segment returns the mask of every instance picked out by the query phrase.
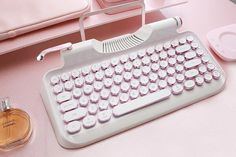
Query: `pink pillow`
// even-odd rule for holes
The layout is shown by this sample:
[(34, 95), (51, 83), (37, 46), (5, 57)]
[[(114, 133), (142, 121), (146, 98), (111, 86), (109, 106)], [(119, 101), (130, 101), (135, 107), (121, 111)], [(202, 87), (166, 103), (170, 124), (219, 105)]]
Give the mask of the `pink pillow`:
[(90, 5), (89, 0), (32, 0), (1, 0), (0, 9), (0, 41), (6, 39), (10, 38), (32, 31), (36, 30), (56, 24), (72, 19), (79, 18), (81, 14), (90, 10)]

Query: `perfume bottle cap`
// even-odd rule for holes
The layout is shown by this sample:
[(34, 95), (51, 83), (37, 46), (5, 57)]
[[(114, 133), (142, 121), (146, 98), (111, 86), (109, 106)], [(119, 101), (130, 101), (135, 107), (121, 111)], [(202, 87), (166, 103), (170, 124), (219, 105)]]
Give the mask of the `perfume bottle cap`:
[(3, 110), (3, 112), (10, 109), (11, 108), (9, 99), (8, 98), (4, 98), (6, 99), (1, 100), (0, 108), (2, 112)]

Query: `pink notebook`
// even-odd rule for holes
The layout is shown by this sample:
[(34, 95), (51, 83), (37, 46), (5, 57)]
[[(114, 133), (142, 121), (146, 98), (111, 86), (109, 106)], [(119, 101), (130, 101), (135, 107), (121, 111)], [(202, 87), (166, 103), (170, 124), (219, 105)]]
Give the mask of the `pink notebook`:
[(36, 30), (56, 24), (72, 19), (79, 18), (82, 13), (89, 11), (90, 7), (89, 0), (31, 0), (1, 0), (0, 8), (1, 12), (0, 17), (0, 41), (6, 39), (14, 37)]

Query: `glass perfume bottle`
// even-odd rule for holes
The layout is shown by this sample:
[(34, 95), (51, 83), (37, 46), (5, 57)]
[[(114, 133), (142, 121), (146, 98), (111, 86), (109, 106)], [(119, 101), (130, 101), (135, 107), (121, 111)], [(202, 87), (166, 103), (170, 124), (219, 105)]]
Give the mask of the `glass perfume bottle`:
[(25, 112), (19, 109), (11, 108), (10, 104), (9, 99), (5, 99), (0, 102), (0, 109), (1, 107), (0, 116), (0, 150), (7, 151), (22, 145), (28, 141), (31, 135), (32, 129), (29, 115)]

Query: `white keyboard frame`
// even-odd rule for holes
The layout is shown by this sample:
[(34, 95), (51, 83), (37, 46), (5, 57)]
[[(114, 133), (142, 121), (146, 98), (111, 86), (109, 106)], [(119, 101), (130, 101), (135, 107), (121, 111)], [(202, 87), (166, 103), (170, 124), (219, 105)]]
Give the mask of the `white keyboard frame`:
[[(213, 57), (203, 45), (195, 34), (191, 32), (178, 33), (177, 29), (181, 24), (180, 18), (171, 18), (161, 21), (145, 25), (134, 34), (145, 40), (142, 44), (128, 49), (129, 50), (122, 51), (115, 53), (103, 53), (102, 47), (102, 43), (124, 37), (128, 35), (118, 37), (101, 42), (93, 39), (78, 43), (73, 45), (72, 49), (61, 53), (62, 58), (64, 62), (64, 66), (50, 71), (45, 74), (43, 78), (41, 94), (52, 125), (58, 141), (61, 146), (65, 148), (80, 148), (99, 141), (147, 122), (182, 108), (219, 93), (223, 89), (225, 82), (225, 75), (222, 69)], [(55, 99), (55, 95), (53, 95), (52, 88), (50, 84), (50, 78), (55, 75), (70, 71), (75, 68), (82, 67), (111, 58), (132, 52), (173, 39), (175, 38), (190, 35), (197, 39), (200, 47), (209, 53), (211, 59), (222, 74), (219, 80), (215, 80), (210, 83), (206, 84), (202, 87), (195, 86), (194, 90), (186, 92), (180, 95), (175, 96), (173, 95), (168, 99), (130, 113), (118, 118), (112, 118), (109, 122), (102, 124), (98, 123), (95, 127), (89, 129), (83, 130), (76, 134), (72, 135), (68, 133), (65, 128), (65, 124), (62, 119), (62, 115), (59, 110)]]

